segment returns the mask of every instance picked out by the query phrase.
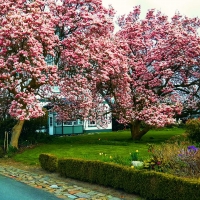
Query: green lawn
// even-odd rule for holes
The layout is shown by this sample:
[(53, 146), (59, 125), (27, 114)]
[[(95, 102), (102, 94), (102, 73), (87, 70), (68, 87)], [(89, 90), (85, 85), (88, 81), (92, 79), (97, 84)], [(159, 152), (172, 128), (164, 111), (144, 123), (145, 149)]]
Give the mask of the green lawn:
[(54, 137), (51, 143), (45, 144), (41, 144), (32, 149), (28, 149), (21, 153), (14, 156), (14, 160), (27, 164), (32, 165), (39, 165), (38, 158), (41, 153), (50, 153), (55, 155), (60, 158), (65, 157), (81, 158), (91, 160), (96, 160), (109, 161), (113, 159), (123, 159), (127, 161), (130, 156), (131, 152), (139, 151), (139, 158), (144, 159), (148, 158), (150, 155), (148, 152), (148, 143), (155, 144), (159, 144), (164, 141), (175, 135), (179, 135), (184, 133), (184, 129), (173, 128), (169, 129), (164, 129), (158, 130), (152, 130), (147, 133), (141, 140), (142, 141), (134, 142), (130, 139), (130, 131), (123, 131), (104, 133), (95, 134), (91, 135), (85, 134), (76, 136)]

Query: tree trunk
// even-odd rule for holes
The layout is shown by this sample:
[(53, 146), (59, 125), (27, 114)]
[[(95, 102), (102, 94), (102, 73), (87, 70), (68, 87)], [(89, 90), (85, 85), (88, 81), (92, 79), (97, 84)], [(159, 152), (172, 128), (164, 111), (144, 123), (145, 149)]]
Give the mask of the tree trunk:
[(131, 127), (131, 138), (134, 140), (140, 140), (144, 134), (145, 135), (150, 129), (149, 125), (148, 127), (147, 125), (144, 129), (140, 130), (141, 122), (142, 121), (137, 120), (132, 123), (130, 129)]
[(12, 134), (10, 144), (11, 146), (17, 148), (18, 150), (18, 143), (19, 137), (21, 133), (23, 127), (24, 121), (25, 120), (19, 120), (15, 126), (14, 126), (12, 130)]

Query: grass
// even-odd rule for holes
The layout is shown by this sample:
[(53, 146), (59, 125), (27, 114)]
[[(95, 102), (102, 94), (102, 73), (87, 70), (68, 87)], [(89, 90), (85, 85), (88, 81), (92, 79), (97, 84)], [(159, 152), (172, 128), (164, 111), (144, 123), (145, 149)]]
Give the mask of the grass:
[(39, 165), (38, 158), (41, 153), (50, 153), (55, 155), (59, 158), (67, 157), (88, 159), (89, 160), (99, 160), (107, 162), (114, 160), (119, 163), (127, 164), (130, 159), (130, 153), (135, 152), (137, 149), (139, 152), (139, 158), (143, 159), (147, 159), (150, 155), (148, 152), (148, 143), (155, 144), (159, 144), (170, 138), (175, 135), (179, 135), (184, 133), (184, 129), (172, 128), (168, 129), (164, 129), (156, 130), (152, 130), (147, 133), (140, 141), (134, 142), (130, 139), (130, 131), (122, 131), (105, 133), (85, 134), (76, 136), (54, 137), (50, 143), (46, 144), (41, 144), (31, 149), (27, 149), (21, 153), (16, 154), (13, 158), (16, 161), (21, 162), (25, 164), (32, 165)]

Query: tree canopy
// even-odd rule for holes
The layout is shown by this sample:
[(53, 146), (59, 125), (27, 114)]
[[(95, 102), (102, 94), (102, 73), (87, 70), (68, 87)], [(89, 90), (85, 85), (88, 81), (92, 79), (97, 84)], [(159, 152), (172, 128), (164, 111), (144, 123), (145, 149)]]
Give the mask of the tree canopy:
[[(78, 117), (84, 119), (89, 117), (99, 121), (100, 126), (104, 126), (111, 121), (103, 116), (109, 111), (121, 123), (130, 125), (133, 139), (139, 139), (153, 126), (163, 126), (174, 122), (174, 117), (183, 111), (199, 109), (200, 82), (199, 57), (200, 51), (198, 30), (200, 23), (199, 19), (184, 17), (177, 13), (170, 19), (161, 13), (154, 10), (148, 10), (145, 19), (140, 19), (140, 7), (136, 6), (130, 14), (118, 17), (119, 32), (114, 33), (114, 18), (115, 12), (112, 7), (104, 8), (101, 0), (66, 0), (60, 1), (48, 0), (18, 1), (0, 1), (0, 75), (1, 97), (7, 98), (6, 104), (1, 103), (1, 109), (4, 113), (8, 110), (9, 114), (19, 121), (13, 129), (11, 145), (17, 147), (19, 137), (24, 121), (32, 118), (36, 118), (44, 114), (37, 100), (46, 96), (51, 99), (55, 110), (58, 114), (59, 119), (67, 120)], [(59, 86), (60, 94), (51, 93), (51, 86)], [(49, 65), (46, 58), (52, 58), (53, 62)], [(145, 124), (145, 128), (141, 130), (141, 124)]]

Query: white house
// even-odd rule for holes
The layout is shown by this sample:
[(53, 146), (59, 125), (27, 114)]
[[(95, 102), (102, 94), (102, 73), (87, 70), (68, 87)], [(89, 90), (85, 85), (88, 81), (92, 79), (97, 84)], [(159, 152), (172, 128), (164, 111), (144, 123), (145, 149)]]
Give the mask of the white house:
[[(111, 113), (106, 113), (104, 116), (103, 114), (104, 120), (105, 118), (107, 122), (106, 126), (102, 127), (101, 124), (102, 124), (101, 121), (97, 120), (90, 120), (89, 118), (87, 119), (82, 120), (77, 118), (76, 120), (60, 121), (57, 120), (57, 113), (51, 110), (52, 109), (47, 109), (48, 115), (48, 122), (47, 131), (49, 134), (50, 135), (70, 135), (86, 133), (104, 132), (108, 132), (112, 131), (112, 117)], [(41, 107), (47, 108), (49, 103), (49, 102), (44, 99), (40, 99), (40, 103)], [(53, 86), (52, 91), (54, 94), (57, 93), (59, 94), (60, 92), (58, 87), (54, 87)], [(104, 108), (106, 108), (105, 112), (109, 111), (109, 107), (108, 105)]]

